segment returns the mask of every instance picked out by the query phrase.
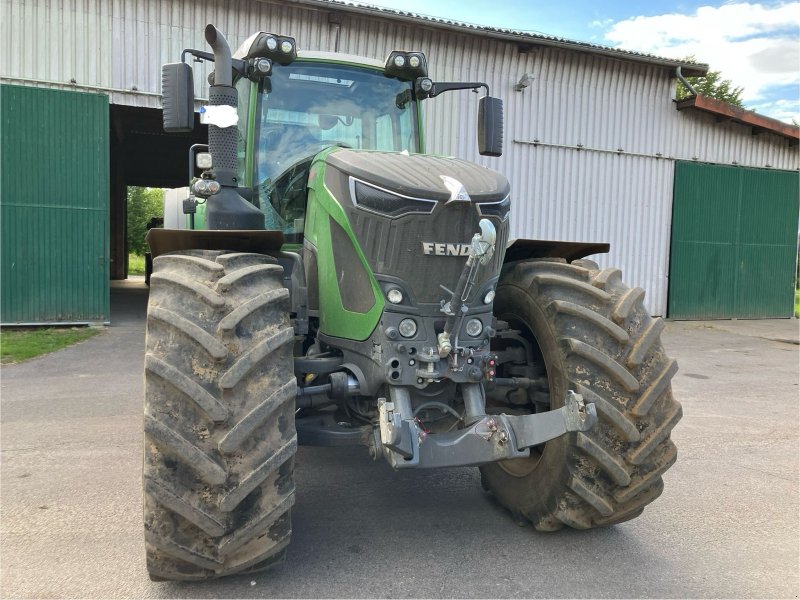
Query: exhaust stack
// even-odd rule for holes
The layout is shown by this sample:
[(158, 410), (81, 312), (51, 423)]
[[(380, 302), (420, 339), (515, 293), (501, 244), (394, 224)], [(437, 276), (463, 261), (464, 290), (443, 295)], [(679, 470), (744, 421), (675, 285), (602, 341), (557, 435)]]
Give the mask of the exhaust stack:
[[(213, 167), (210, 174), (221, 186), (220, 191), (208, 198), (206, 217), (207, 228), (219, 230), (264, 230), (264, 214), (252, 204), (240, 196), (237, 189), (241, 183), (238, 179), (237, 148), (238, 131), (235, 125), (221, 127), (209, 122), (209, 151), (212, 155)], [(209, 91), (209, 105), (213, 107), (229, 107), (235, 111), (238, 105), (238, 94), (232, 83), (233, 70), (230, 47), (224, 35), (211, 23), (205, 29), (205, 39), (214, 52), (214, 82)]]

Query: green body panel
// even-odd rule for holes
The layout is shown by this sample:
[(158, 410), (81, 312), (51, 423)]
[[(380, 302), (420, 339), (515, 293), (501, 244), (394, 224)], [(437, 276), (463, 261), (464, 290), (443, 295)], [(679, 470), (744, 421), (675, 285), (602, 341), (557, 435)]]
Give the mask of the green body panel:
[[(106, 95), (2, 85), (0, 89), (0, 166), (1, 278), (1, 323), (62, 323), (107, 322), (109, 318), (109, 116), (108, 99)], [(66, 143), (54, 144), (52, 132), (57, 132)]]
[(206, 228), (205, 223), (205, 219), (206, 203), (202, 203), (197, 205), (196, 210), (194, 217), (194, 228), (191, 227), (191, 219), (190, 215), (186, 215), (186, 229), (205, 230)]
[[(384, 306), (384, 300), (379, 286), (356, 239), (345, 213), (324, 183), (325, 169), (325, 157), (336, 149), (332, 148), (319, 154), (312, 164), (309, 180), (309, 192), (304, 236), (317, 250), (320, 322), (320, 331), (326, 335), (362, 341), (369, 337), (379, 322)], [(369, 278), (375, 301), (371, 309), (365, 313), (352, 312), (344, 308), (338, 284), (331, 238), (330, 219), (335, 220), (346, 232)]]
[(797, 232), (800, 176), (795, 172), (678, 162), (675, 174), (668, 316), (678, 319), (769, 318), (792, 317), (793, 312), (794, 283), (797, 252)]
[(422, 103), (418, 102), (417, 105), (418, 109), (417, 112), (417, 120), (418, 142), (419, 152), (424, 154), (426, 152), (425, 148), (424, 125), (423, 116), (424, 108)]
[[(321, 152), (315, 157), (310, 171), (303, 236), (306, 242), (312, 244), (317, 250), (320, 332), (332, 336), (361, 341), (368, 339), (380, 320), (384, 305), (383, 295), (355, 236), (344, 211), (324, 184), (325, 158), (338, 148), (332, 147)], [(335, 220), (344, 230), (361, 262), (375, 301), (367, 312), (355, 312), (344, 307), (337, 278), (330, 223)], [(245, 187), (254, 188), (256, 183), (254, 177), (258, 148), (258, 132), (260, 116), (259, 84), (240, 82), (237, 86), (240, 97), (240, 127), (239, 158)], [(205, 204), (197, 207), (194, 229), (205, 229)], [(419, 108), (415, 116), (419, 150), (424, 151), (422, 135), (422, 114)], [(314, 58), (306, 62), (348, 65), (353, 63), (332, 59)], [(299, 252), (303, 247), (295, 243), (286, 243), (282, 250)], [(242, 98), (246, 94), (246, 108)], [(314, 275), (307, 273), (307, 278)], [(358, 66), (373, 68), (367, 65)]]
[(258, 84), (254, 82), (249, 86), (249, 94), (246, 137), (246, 153), (244, 179), (245, 188), (254, 186), (253, 176), (255, 169), (256, 152), (255, 151), (255, 139), (258, 99)]

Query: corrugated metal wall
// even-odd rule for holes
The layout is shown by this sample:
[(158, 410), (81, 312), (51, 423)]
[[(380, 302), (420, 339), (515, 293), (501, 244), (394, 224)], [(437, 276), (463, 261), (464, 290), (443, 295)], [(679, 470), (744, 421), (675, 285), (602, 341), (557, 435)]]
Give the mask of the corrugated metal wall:
[[(108, 137), (108, 99), (103, 95), (0, 85), (0, 232), (0, 323), (6, 324), (105, 322), (109, 320)], [(62, 143), (52, 143), (54, 132), (60, 132)]]
[(794, 280), (797, 255), (797, 226), (800, 203), (800, 174), (738, 167), (679, 162), (676, 166), (674, 213), (670, 268), (669, 317), (683, 319), (774, 318), (792, 317), (794, 309)]
[[(449, 93), (426, 103), (428, 151), (464, 157), (504, 172), (511, 181), (515, 201), (512, 231), (513, 236), (611, 242), (613, 251), (598, 262), (621, 266), (629, 283), (648, 289), (649, 306), (654, 314), (665, 314), (674, 158), (791, 170), (798, 169), (798, 150), (771, 133), (752, 137), (750, 129), (733, 123), (716, 123), (712, 117), (676, 111), (672, 98), (674, 79), (665, 69), (552, 48), (534, 47), (523, 55), (515, 45), (474, 34), (437, 30), (424, 23), (416, 25), (340, 12), (336, 24), (329, 21), (329, 12), (289, 2), (274, 3), (269, 1), (64, 0), (54, 3), (43, 0), (2, 0), (3, 8), (0, 74), (13, 78), (97, 86), (107, 89), (113, 103), (160, 107), (160, 64), (177, 61), (184, 47), (204, 48), (203, 27), (211, 21), (224, 31), (234, 48), (257, 29), (295, 36), (301, 49), (333, 51), (338, 36), (338, 51), (382, 59), (393, 49), (422, 49), (429, 57), (431, 75), (440, 80), (486, 80), (506, 105), (506, 153), (499, 159), (478, 157), (474, 128), (477, 95), (466, 92)], [(514, 86), (525, 72), (535, 77), (528, 89), (515, 93)], [(195, 74), (199, 95), (207, 69)]]

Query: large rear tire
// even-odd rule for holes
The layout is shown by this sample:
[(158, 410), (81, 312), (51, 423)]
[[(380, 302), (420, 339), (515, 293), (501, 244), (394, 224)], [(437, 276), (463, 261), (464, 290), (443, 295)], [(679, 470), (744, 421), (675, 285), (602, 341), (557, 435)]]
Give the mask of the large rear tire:
[(267, 568), (282, 560), (291, 535), (290, 509), (294, 502), (293, 459), (297, 445), (294, 423), (295, 380), (292, 364), (293, 330), (289, 322), (288, 290), (282, 286), (282, 269), (272, 257), (256, 254), (192, 251), (162, 255), (154, 260), (148, 308), (145, 366), (144, 442), (144, 521), (147, 568), (153, 580), (200, 580)]
[[(598, 408), (598, 424), (587, 432), (567, 434), (531, 450), (531, 457), (481, 466), (482, 483), (520, 522), (530, 521), (537, 530), (552, 531), (567, 526), (584, 529), (622, 522), (638, 516), (663, 490), (662, 474), (675, 462), (677, 452), (669, 434), (682, 415), (680, 405), (673, 397), (670, 382), (678, 367), (665, 353), (659, 337), (665, 322), (651, 318), (642, 303), (644, 290), (623, 285), (618, 269), (600, 269), (590, 261), (577, 261), (571, 265), (559, 260), (537, 260), (521, 262), (500, 277), (493, 310), (498, 319), (507, 322), (532, 344), (534, 362), (545, 367), (548, 385), (546, 390), (532, 391), (520, 401), (519, 391), (514, 402), (525, 412), (550, 409), (562, 407), (567, 390), (574, 390)], [(501, 365), (498, 375), (509, 374), (512, 365)], [(507, 409), (503, 406), (494, 406), (496, 412)]]

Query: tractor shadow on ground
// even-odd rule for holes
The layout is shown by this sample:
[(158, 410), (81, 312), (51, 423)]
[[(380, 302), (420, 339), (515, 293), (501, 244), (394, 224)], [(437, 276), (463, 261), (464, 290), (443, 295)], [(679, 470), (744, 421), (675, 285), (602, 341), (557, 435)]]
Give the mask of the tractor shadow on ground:
[(297, 502), (293, 510), (293, 536), (286, 562), (268, 572), (227, 578), (203, 584), (156, 584), (155, 594), (165, 597), (331, 597), (528, 597), (553, 594), (556, 588), (564, 596), (647, 595), (653, 581), (635, 578), (625, 584), (614, 580), (610, 573), (651, 571), (653, 563), (669, 573), (669, 559), (640, 542), (647, 528), (647, 512), (636, 522), (589, 531), (565, 529), (555, 533), (538, 533), (530, 526), (518, 526), (509, 513), (481, 489), (478, 468), (394, 471), (385, 463), (371, 461), (365, 448), (305, 448), (300, 448), (296, 461)]

